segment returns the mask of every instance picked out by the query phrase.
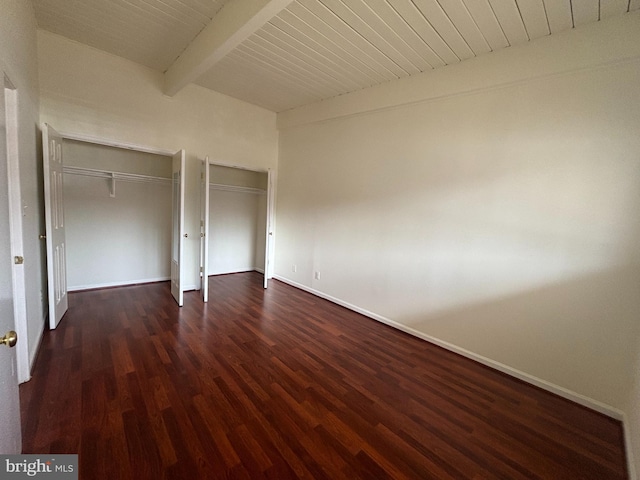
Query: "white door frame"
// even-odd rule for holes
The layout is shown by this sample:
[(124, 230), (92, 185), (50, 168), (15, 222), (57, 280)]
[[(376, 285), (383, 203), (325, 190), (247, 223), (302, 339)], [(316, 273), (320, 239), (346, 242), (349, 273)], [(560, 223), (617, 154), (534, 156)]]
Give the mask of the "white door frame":
[[(185, 149), (180, 149), (176, 151), (138, 144), (129, 143), (111, 139), (70, 132), (58, 131), (59, 135), (65, 140), (70, 140), (99, 145), (125, 149), (147, 153), (155, 154), (169, 157), (173, 157), (177, 153)], [(172, 262), (170, 258), (168, 262)]]
[[(269, 168), (262, 169), (230, 164), (213, 160), (209, 160), (209, 165), (217, 166), (267, 174), (267, 190), (266, 194), (267, 204), (266, 212), (265, 251), (264, 279), (263, 286), (266, 290), (268, 284), (268, 280), (273, 278), (273, 264), (275, 237), (275, 200), (276, 178), (276, 170)], [(205, 232), (206, 238), (209, 238), (208, 224)], [(208, 276), (207, 267), (206, 265), (203, 272)]]
[[(23, 218), (18, 148), (18, 130), (17, 91), (5, 74), (3, 95), (5, 100), (6, 117), (7, 165), (10, 226), (11, 254), (12, 258), (24, 257)], [(18, 263), (14, 260), (12, 264), (13, 299), (15, 328), (20, 340), (16, 346), (18, 382), (22, 383), (27, 381), (31, 378), (30, 359), (27, 318), (25, 267), (23, 263)], [(22, 260), (33, 262), (35, 259)]]

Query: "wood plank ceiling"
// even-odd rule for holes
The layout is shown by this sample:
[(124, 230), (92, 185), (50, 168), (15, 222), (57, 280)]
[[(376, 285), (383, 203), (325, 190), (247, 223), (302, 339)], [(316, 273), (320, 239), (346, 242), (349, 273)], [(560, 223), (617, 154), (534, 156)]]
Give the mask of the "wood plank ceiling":
[[(640, 0), (296, 0), (229, 53), (195, 82), (199, 85), (278, 112), (437, 68), (627, 12), (640, 9)], [(39, 27), (165, 72), (179, 55), (227, 2), (236, 0), (34, 0)]]

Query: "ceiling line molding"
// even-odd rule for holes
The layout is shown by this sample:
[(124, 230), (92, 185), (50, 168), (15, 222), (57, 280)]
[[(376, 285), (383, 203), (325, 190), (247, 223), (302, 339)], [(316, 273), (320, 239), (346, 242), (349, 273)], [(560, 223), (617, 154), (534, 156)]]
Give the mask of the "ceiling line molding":
[(188, 46), (164, 74), (164, 93), (169, 96), (173, 96), (188, 84), (193, 82), (259, 29), (272, 18), (289, 5), (293, 0), (230, 0)]
[(510, 88), (535, 82), (542, 80), (568, 76), (585, 72), (601, 70), (636, 63), (640, 63), (640, 55), (623, 59), (615, 60), (596, 65), (572, 69), (513, 81), (463, 90), (417, 100), (409, 101), (402, 103), (357, 111), (350, 113), (341, 114), (326, 118), (321, 118), (289, 125), (279, 125), (278, 128), (281, 131), (311, 124), (321, 124), (335, 120), (370, 115), (382, 112), (389, 111), (435, 102), (446, 99), (460, 97)]
[(395, 109), (440, 100), (446, 98), (509, 87), (543, 79), (566, 75), (640, 61), (640, 12), (635, 12), (546, 37), (431, 71), (379, 85), (278, 113), (277, 126), (280, 131), (300, 126)]

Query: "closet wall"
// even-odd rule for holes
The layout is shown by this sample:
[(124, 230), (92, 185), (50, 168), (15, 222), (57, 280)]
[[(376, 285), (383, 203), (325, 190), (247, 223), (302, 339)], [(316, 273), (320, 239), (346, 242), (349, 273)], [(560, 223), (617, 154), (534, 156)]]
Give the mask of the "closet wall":
[(264, 261), (267, 198), (266, 194), (267, 184), (267, 173), (257, 172), (247, 170), (211, 165), (210, 172), (210, 214), (208, 275), (232, 273), (256, 270), (263, 273)]
[(112, 183), (110, 179), (64, 173), (64, 197), (66, 227), (68, 287), (69, 291), (164, 280), (170, 279), (171, 199), (171, 158), (152, 154), (74, 141), (64, 141), (63, 148), (65, 166), (167, 178), (162, 183), (155, 181), (142, 183), (120, 180), (115, 181), (115, 196), (111, 197)]

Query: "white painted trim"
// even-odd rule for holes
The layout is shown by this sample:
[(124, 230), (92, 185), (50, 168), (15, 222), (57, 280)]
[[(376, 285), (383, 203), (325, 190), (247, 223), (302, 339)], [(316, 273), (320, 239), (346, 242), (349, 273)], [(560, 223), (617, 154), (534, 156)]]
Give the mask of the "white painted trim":
[(276, 279), (295, 287), (344, 307), (416, 337), (473, 360), (547, 391), (618, 420), (623, 421), (625, 416), (623, 411), (596, 400), (521, 371), (506, 365), (434, 337), (428, 335), (382, 316), (361, 308), (319, 291), (278, 275), (273, 275)]
[(92, 284), (73, 286), (69, 286), (68, 289), (69, 292), (74, 292), (93, 289), (107, 288), (112, 287), (127, 286), (131, 286), (141, 284), (168, 281), (170, 280), (170, 277), (157, 277), (155, 278), (150, 278), (116, 282), (112, 282)]
[(231, 192), (252, 194), (261, 195), (266, 195), (267, 191), (263, 189), (223, 184), (209, 183), (209, 188), (213, 190), (227, 191)]
[(89, 143), (106, 146), (131, 150), (147, 153), (172, 157), (176, 152), (176, 151), (141, 145), (128, 143), (115, 140), (68, 132), (59, 132), (64, 139)]
[(252, 270), (257, 272), (263, 274), (264, 274), (264, 269), (262, 268), (256, 267)]
[[(559, 78), (587, 72), (600, 70), (640, 62), (640, 56), (631, 57), (602, 63), (598, 65), (571, 69), (566, 71), (540, 75), (522, 79), (499, 83), (492, 85), (473, 88), (468, 88), (416, 100), (405, 101), (400, 103), (376, 107), (368, 107), (361, 110), (345, 113), (337, 113), (332, 116), (321, 117), (296, 123), (283, 120), (278, 123), (278, 130), (282, 131), (312, 124), (324, 124), (337, 119), (344, 119), (360, 117), (428, 104), (448, 99), (475, 95), (488, 92), (492, 92), (526, 85), (544, 80)], [(333, 97), (339, 99), (343, 97)]]

